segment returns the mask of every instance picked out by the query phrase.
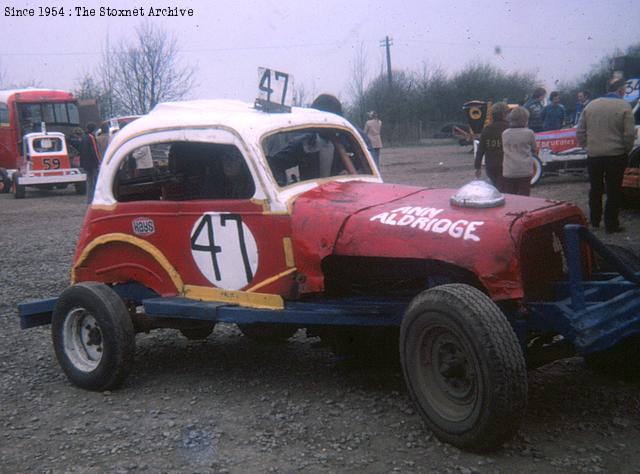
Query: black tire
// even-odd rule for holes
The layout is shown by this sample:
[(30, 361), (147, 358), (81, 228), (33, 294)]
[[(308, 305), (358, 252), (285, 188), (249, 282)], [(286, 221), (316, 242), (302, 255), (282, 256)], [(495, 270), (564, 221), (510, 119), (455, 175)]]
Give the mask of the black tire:
[(527, 378), (525, 360), (515, 333), (500, 309), (485, 294), (470, 286), (462, 284), (447, 284), (424, 291), (413, 299), (403, 318), (400, 334), (400, 354), (403, 371), (408, 390), (418, 410), (426, 424), (438, 438), (462, 449), (481, 452), (496, 449), (516, 434), (525, 412), (527, 399)]
[(297, 331), (298, 327), (284, 324), (256, 323), (252, 324), (238, 324), (239, 329), (245, 336), (253, 340), (260, 342), (277, 343), (285, 341), (294, 335)]
[(74, 184), (75, 189), (75, 193), (78, 195), (86, 195), (86, 182), (80, 182)]
[(534, 186), (538, 183), (541, 178), (543, 174), (543, 167), (542, 162), (537, 156), (533, 156), (533, 164), (534, 162), (533, 174), (530, 181), (530, 186)]
[(186, 338), (190, 340), (202, 340), (207, 339), (209, 335), (213, 332), (214, 326), (210, 325), (211, 326), (206, 326), (183, 328), (179, 329), (180, 333)]
[(132, 368), (135, 351), (135, 330), (127, 308), (119, 296), (105, 284), (96, 282), (82, 282), (67, 288), (60, 296), (54, 309), (52, 321), (52, 336), (55, 352), (60, 365), (71, 382), (84, 389), (100, 391), (115, 388), (122, 384)]
[(19, 199), (21, 199), (25, 197), (25, 186), (23, 185), (18, 184), (18, 179), (21, 175), (18, 173), (14, 173), (12, 181), (13, 181), (13, 186), (14, 198)]

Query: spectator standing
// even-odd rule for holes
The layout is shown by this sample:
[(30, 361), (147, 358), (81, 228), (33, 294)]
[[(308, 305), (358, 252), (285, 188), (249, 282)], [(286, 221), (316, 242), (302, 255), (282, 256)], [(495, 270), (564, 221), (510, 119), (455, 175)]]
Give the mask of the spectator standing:
[(559, 92), (553, 91), (550, 95), (550, 102), (545, 107), (542, 112), (543, 128), (544, 131), (557, 130), (561, 129), (564, 124), (566, 115), (564, 106), (560, 102), (561, 98)]
[(524, 108), (529, 112), (529, 128), (535, 132), (539, 132), (543, 131), (543, 120), (542, 115), (544, 108), (544, 100), (546, 96), (546, 90), (541, 87), (535, 89), (530, 99), (524, 104)]
[(379, 165), (380, 155), (380, 151), (382, 147), (381, 133), (381, 129), (382, 123), (375, 111), (371, 111), (369, 114), (369, 119), (365, 124), (364, 131), (367, 135), (370, 141), (372, 150), (372, 154), (375, 162), (378, 167)]
[(590, 92), (582, 90), (577, 93), (577, 100), (573, 124), (577, 126), (579, 122), (580, 117), (583, 111), (586, 106), (590, 101)]
[(621, 188), (624, 171), (627, 165), (628, 155), (633, 146), (635, 135), (634, 119), (630, 105), (623, 100), (625, 85), (625, 79), (614, 79), (609, 81), (606, 95), (589, 103), (581, 114), (577, 129), (577, 138), (579, 145), (587, 149), (587, 165), (590, 182), (589, 202), (591, 225), (595, 228), (599, 227), (602, 216), (602, 196), (606, 189), (607, 196), (604, 211), (604, 224), (606, 233), (620, 232), (624, 230), (620, 225), (618, 217), (621, 197)]
[(101, 160), (101, 156), (98, 147), (94, 133), (96, 126), (92, 121), (87, 124), (86, 130), (82, 137), (80, 145), (80, 164), (87, 176), (87, 192), (86, 190), (87, 203), (91, 203), (93, 199), (96, 181)]
[(508, 116), (509, 127), (502, 134), (503, 158), (503, 192), (508, 193), (528, 196), (530, 192), (530, 182), (533, 171), (533, 155), (537, 154), (537, 146), (534, 132), (526, 126), (530, 120), (529, 111), (523, 107), (517, 107), (510, 112)]
[(480, 136), (474, 164), (476, 177), (481, 178), (481, 167), (483, 155), (485, 158), (485, 172), (492, 184), (500, 191), (502, 191), (503, 157), (502, 134), (508, 127), (507, 116), (509, 112), (509, 107), (504, 102), (500, 102), (493, 105), (491, 109), (492, 118), (492, 122), (483, 129)]

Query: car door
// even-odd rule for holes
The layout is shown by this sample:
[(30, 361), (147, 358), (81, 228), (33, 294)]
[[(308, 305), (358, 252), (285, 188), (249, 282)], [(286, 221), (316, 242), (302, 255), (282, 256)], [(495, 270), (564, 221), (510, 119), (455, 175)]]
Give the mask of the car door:
[[(185, 283), (185, 295), (201, 299), (225, 299), (232, 294), (232, 300), (249, 305), (270, 306), (293, 294), (295, 283), (295, 266), (291, 244), (290, 215), (270, 212), (266, 195), (261, 188), (262, 183), (247, 151), (234, 137), (226, 142), (173, 142), (168, 165), (182, 175), (187, 190), (178, 203), (179, 223), (179, 247), (182, 253), (177, 267)], [(271, 300), (268, 295), (277, 295)]]

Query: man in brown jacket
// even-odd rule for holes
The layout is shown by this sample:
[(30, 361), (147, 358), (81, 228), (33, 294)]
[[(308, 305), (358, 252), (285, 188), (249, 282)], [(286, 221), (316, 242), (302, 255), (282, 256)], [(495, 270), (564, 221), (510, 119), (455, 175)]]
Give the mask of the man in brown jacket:
[(634, 120), (630, 105), (623, 100), (625, 85), (625, 79), (612, 79), (608, 85), (608, 94), (589, 103), (581, 114), (577, 130), (577, 142), (587, 150), (587, 164), (590, 182), (589, 202), (591, 225), (595, 228), (599, 227), (602, 216), (602, 195), (606, 188), (607, 197), (604, 212), (605, 230), (608, 234), (625, 230), (620, 226), (618, 218), (621, 196), (621, 188), (624, 171), (627, 165), (628, 154), (633, 146), (635, 135)]

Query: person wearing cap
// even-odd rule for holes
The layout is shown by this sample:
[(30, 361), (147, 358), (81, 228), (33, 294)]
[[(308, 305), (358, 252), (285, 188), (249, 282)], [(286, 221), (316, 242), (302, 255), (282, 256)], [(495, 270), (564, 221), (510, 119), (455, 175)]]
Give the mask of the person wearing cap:
[(373, 111), (368, 113), (369, 119), (365, 124), (364, 131), (367, 135), (371, 143), (372, 153), (375, 162), (379, 167), (380, 151), (382, 147), (381, 133), (381, 129), (382, 123), (378, 116), (377, 112)]
[(604, 209), (604, 224), (606, 233), (614, 233), (623, 231), (618, 218), (621, 199), (621, 189), (624, 172), (628, 159), (628, 154), (632, 150), (635, 136), (634, 118), (630, 105), (623, 100), (626, 81), (621, 78), (609, 80), (606, 95), (590, 102), (581, 114), (576, 133), (578, 142), (587, 152), (587, 166), (590, 183), (589, 202), (591, 226), (598, 229), (603, 215), (602, 198), (606, 188), (607, 197)]

